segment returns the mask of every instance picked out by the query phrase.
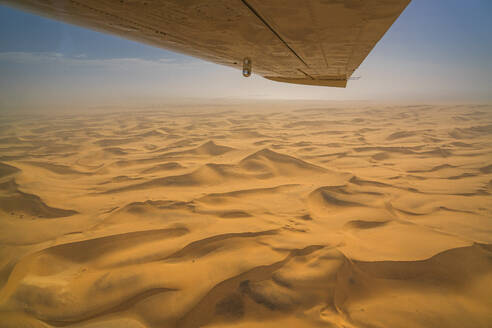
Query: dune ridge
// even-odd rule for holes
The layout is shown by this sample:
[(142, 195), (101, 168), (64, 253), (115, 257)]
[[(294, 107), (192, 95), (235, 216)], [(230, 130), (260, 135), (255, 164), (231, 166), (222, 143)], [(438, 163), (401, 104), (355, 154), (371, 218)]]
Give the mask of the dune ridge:
[[(0, 213), (7, 213), (11, 216), (15, 216), (21, 219), (24, 218), (57, 218), (71, 216), (77, 214), (78, 212), (74, 210), (64, 209), (48, 206), (38, 195), (22, 192), (24, 191), (19, 190), (19, 186), (16, 182), (14, 177), (0, 184)], [(21, 172), (21, 170), (12, 166), (0, 163), (2, 167), (2, 174), (4, 178)]]

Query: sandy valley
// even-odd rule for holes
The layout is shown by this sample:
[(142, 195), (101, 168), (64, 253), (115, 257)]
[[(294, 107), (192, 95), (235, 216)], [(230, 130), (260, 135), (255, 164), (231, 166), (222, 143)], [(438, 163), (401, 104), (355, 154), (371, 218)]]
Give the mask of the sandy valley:
[(285, 110), (209, 109), (205, 108), (54, 115), (3, 115), (0, 119), (0, 327), (125, 327), (129, 328), (186, 327), (492, 327), (492, 106), (424, 106), (301, 107)]

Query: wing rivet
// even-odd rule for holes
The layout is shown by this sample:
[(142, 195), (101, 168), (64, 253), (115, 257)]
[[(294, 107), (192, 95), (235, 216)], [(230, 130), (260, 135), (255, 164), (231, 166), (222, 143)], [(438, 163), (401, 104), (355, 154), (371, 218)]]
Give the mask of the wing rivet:
[(243, 68), (242, 73), (244, 77), (248, 77), (250, 76), (252, 71), (251, 66), (251, 60), (249, 58), (245, 57), (243, 60)]

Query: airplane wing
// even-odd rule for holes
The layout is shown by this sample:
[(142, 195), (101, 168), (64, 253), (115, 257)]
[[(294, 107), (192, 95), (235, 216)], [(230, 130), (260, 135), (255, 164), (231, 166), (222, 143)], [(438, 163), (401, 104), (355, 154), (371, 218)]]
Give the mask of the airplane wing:
[(253, 72), (271, 80), (291, 83), (340, 87), (345, 87), (349, 78), (406, 7), (411, 0), (0, 0), (2, 3), (37, 13), (41, 15), (175, 51), (220, 64), (242, 69), (245, 59), (249, 60)]

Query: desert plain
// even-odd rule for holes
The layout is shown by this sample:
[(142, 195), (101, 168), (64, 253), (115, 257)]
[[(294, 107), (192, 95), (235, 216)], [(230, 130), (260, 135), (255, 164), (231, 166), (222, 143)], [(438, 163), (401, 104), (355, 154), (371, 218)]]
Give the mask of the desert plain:
[(492, 105), (416, 105), (300, 106), (289, 108), (205, 107), (53, 114), (1, 114), (0, 119), (0, 327), (156, 328), (161, 327), (392, 327), (492, 327)]

